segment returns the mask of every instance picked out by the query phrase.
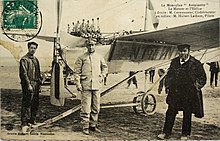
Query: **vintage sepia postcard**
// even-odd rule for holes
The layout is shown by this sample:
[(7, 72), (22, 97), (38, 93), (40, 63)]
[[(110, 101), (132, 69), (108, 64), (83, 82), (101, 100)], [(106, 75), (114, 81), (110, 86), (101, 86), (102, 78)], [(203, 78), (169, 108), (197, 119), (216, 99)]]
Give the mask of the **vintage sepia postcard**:
[(0, 0), (1, 25), (0, 36), (0, 92), (1, 100), (0, 119), (1, 123), (0, 140), (160, 140), (220, 140), (220, 110), (219, 106), (220, 100), (220, 52), (219, 21), (220, 15), (219, 0), (91, 0)]

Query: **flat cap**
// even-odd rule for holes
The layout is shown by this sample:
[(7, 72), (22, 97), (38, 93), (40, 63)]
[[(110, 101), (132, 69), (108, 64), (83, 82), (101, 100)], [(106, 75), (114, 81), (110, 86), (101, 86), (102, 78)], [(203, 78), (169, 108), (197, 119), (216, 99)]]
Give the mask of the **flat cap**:
[(177, 46), (178, 50), (179, 50), (186, 49), (184, 48), (190, 49), (190, 45), (186, 44), (181, 44)]
[(95, 45), (97, 43), (91, 39), (87, 39), (89, 40), (86, 40), (86, 46), (91, 45)]

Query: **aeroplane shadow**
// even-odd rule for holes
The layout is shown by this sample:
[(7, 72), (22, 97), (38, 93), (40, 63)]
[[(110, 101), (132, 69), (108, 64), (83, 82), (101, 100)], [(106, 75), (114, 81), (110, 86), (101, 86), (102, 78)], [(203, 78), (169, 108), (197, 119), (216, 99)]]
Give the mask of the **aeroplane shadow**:
[[(162, 132), (163, 127), (165, 118), (165, 114), (157, 113), (150, 116), (146, 116), (134, 113), (132, 107), (125, 107), (121, 108), (117, 108), (101, 109), (98, 126), (102, 131), (102, 133), (92, 133), (91, 135), (97, 137), (101, 139), (126, 139), (130, 140), (143, 139), (157, 139), (157, 135)], [(20, 115), (21, 103), (22, 95), (21, 90), (15, 89), (1, 89), (1, 129), (5, 129), (9, 131), (14, 129), (15, 130), (20, 130)], [(49, 96), (40, 95), (40, 104), (39, 111), (37, 117), (38, 122), (42, 122), (48, 119), (56, 116), (79, 104), (81, 102), (78, 100), (66, 100), (65, 106), (61, 107), (51, 105)], [(81, 126), (80, 122), (79, 111), (78, 111), (48, 126), (40, 127), (33, 132), (81, 132)], [(192, 122), (192, 135), (190, 139), (195, 140), (203, 140), (208, 139), (212, 140), (219, 139), (220, 127), (212, 124), (203, 124), (199, 122)], [(177, 140), (181, 136), (181, 132), (182, 118), (177, 118), (174, 125), (173, 132), (171, 139)], [(13, 114), (6, 115), (5, 111)]]

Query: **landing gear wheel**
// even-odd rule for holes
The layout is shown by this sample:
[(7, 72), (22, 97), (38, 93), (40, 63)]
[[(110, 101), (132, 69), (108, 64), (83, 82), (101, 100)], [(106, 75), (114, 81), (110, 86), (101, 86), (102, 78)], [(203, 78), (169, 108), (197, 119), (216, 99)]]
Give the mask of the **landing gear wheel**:
[(136, 97), (134, 97), (133, 102), (134, 103), (139, 104), (137, 106), (133, 106), (133, 109), (136, 114), (140, 114), (142, 111), (141, 102), (144, 92), (138, 92)]
[(141, 101), (141, 105), (143, 113), (149, 115), (153, 115), (156, 111), (156, 99), (154, 95), (152, 94), (144, 94), (142, 99)]

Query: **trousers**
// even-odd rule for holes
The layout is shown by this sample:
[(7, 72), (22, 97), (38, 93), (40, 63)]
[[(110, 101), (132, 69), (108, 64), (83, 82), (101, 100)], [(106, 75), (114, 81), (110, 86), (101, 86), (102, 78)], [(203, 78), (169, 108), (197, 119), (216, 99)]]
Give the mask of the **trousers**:
[(81, 105), (82, 105), (80, 114), (82, 126), (83, 126), (83, 129), (91, 127), (96, 127), (98, 119), (98, 115), (100, 111), (100, 94), (98, 90), (85, 90), (81, 92)]
[(23, 93), (22, 99), (21, 116), (21, 125), (24, 126), (28, 125), (28, 123), (32, 123), (33, 124), (36, 119), (37, 112), (39, 107), (39, 85), (37, 85), (36, 83), (32, 85), (33, 89), (33, 92), (28, 91), (28, 87), (25, 85), (21, 85), (22, 89), (22, 95)]
[(160, 80), (158, 90), (158, 94), (161, 94), (161, 92), (163, 89), (165, 78), (164, 76), (164, 78)]
[(214, 79), (215, 81), (215, 85), (217, 88), (218, 78), (218, 72), (211, 71), (210, 84), (212, 87), (213, 83)]
[[(166, 113), (166, 117), (164, 126), (163, 131), (166, 135), (171, 135), (172, 131), (172, 130), (176, 116), (176, 113), (177, 115), (178, 111), (176, 111), (176, 109), (170, 106), (168, 106), (168, 109)], [(182, 135), (185, 135), (186, 136), (191, 134), (191, 125), (192, 113), (190, 109), (186, 108), (184, 109), (183, 110), (183, 114), (182, 131)]]

